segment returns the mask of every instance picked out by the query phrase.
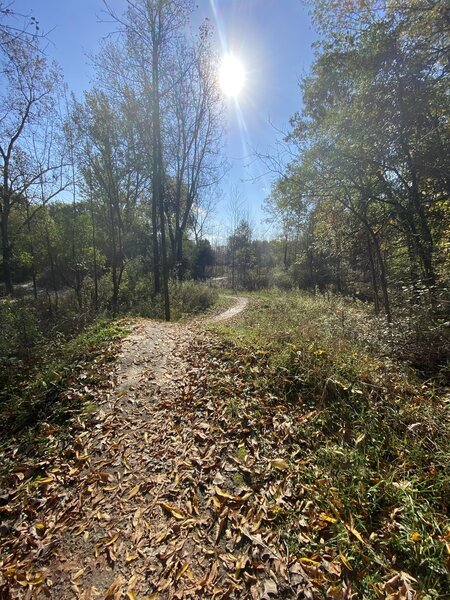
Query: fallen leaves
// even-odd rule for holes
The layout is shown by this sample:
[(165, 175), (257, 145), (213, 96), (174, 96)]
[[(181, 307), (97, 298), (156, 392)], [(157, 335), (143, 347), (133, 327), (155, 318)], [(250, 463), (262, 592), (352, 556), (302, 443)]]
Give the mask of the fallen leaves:
[(289, 469), (289, 465), (288, 464), (285, 460), (277, 458), (278, 459), (272, 459), (270, 462), (272, 468), (282, 471), (285, 471)]
[[(204, 349), (205, 337), (192, 344), (189, 333), (177, 326), (147, 323), (136, 328), (117, 367), (118, 388), (102, 400), (94, 427), (75, 429), (70, 442), (37, 465), (23, 465), (15, 471), (15, 484), (5, 497), (6, 506), (0, 507), (10, 528), (6, 541), (0, 542), (0, 597), (3, 588), (15, 599), (38, 587), (54, 597), (89, 599), (194, 598), (271, 600), (278, 597), (316, 599), (329, 590), (328, 598), (350, 598), (352, 594), (343, 577), (354, 570), (353, 561), (342, 552), (333, 552), (327, 542), (330, 531), (338, 525), (358, 542), (368, 546), (355, 524), (329, 507), (316, 508), (305, 496), (309, 486), (300, 478), (305, 465), (300, 447), (294, 445), (298, 414), (290, 414), (275, 398), (258, 399), (258, 411), (253, 410), (252, 388), (241, 377), (243, 367), (237, 358), (232, 366), (210, 356)], [(290, 551), (279, 523), (285, 523), (298, 552)], [(385, 582), (386, 592), (411, 584), (402, 579)], [(228, 400), (239, 393), (239, 418), (234, 417)], [(260, 371), (262, 354), (248, 359), (256, 377)], [(314, 540), (321, 552), (305, 552), (302, 547)]]
[(165, 502), (160, 502), (160, 506), (174, 517), (179, 520), (183, 520), (185, 519), (185, 515), (176, 507), (169, 504)]

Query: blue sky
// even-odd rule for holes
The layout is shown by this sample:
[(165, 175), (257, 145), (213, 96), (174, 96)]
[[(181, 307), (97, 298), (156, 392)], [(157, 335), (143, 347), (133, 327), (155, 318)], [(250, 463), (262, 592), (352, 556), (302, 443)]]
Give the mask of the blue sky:
[[(227, 102), (225, 151), (232, 169), (222, 183), (223, 199), (217, 210), (215, 230), (226, 228), (228, 200), (232, 190), (238, 189), (257, 234), (263, 235), (267, 227), (261, 222), (264, 217), (261, 207), (270, 187), (271, 177), (265, 174), (265, 168), (253, 155), (254, 150), (264, 153), (274, 152), (278, 129), (287, 130), (290, 116), (302, 107), (298, 83), (302, 75), (306, 74), (313, 59), (312, 45), (314, 34), (306, 8), (300, 0), (197, 0), (197, 9), (190, 20), (194, 29), (207, 17), (214, 25), (217, 47), (220, 52), (226, 49), (240, 58), (245, 67), (247, 78), (244, 88), (238, 99), (239, 111), (233, 100)], [(79, 95), (90, 86), (91, 73), (86, 53), (97, 52), (99, 40), (111, 30), (111, 25), (102, 22), (103, 0), (16, 0), (13, 7), (20, 12), (34, 14), (45, 31), (50, 31), (48, 53), (59, 62), (70, 90)], [(118, 11), (125, 6), (125, 0), (111, 0), (111, 5)]]

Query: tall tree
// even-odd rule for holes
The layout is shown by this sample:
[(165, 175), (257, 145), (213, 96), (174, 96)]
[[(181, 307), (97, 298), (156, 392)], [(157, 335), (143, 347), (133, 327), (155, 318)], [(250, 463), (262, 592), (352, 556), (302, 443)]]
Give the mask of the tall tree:
[(183, 240), (192, 215), (194, 204), (198, 203), (201, 193), (208, 187), (217, 182), (223, 167), (220, 160), (220, 142), (222, 134), (221, 116), (222, 108), (221, 96), (219, 92), (214, 57), (211, 50), (209, 38), (211, 33), (206, 25), (201, 30), (197, 46), (191, 47), (185, 43), (181, 44), (174, 57), (170, 75), (172, 83), (166, 102), (169, 114), (167, 153), (168, 174), (171, 180), (168, 200), (166, 204), (168, 228), (171, 240), (173, 261), (178, 278), (183, 279)]
[[(31, 35), (17, 35), (14, 29), (2, 27), (0, 31), (1, 73), (2, 86), (1, 101), (3, 107), (0, 119), (0, 226), (2, 246), (3, 274), (7, 294), (13, 294), (13, 282), (12, 263), (14, 242), (11, 238), (9, 225), (11, 213), (23, 200), (25, 196), (29, 198), (33, 196), (32, 190), (44, 183), (45, 187), (54, 190), (48, 194), (46, 201), (55, 194), (55, 187), (61, 189), (64, 185), (62, 178), (62, 159), (54, 153), (55, 147), (54, 125), (51, 129), (44, 123), (55, 107), (55, 95), (60, 79), (59, 73), (54, 65), (49, 65), (42, 51), (39, 38)], [(25, 218), (24, 227), (35, 211), (31, 211), (30, 216)]]
[[(164, 159), (163, 115), (161, 106), (172, 85), (168, 80), (170, 65), (174, 50), (183, 33), (183, 28), (192, 9), (192, 2), (185, 0), (127, 0), (127, 13), (122, 17), (108, 7), (109, 13), (123, 28), (126, 39), (126, 49), (137, 75), (142, 95), (150, 98), (152, 102), (143, 104), (149, 108), (147, 127), (151, 137), (151, 143), (152, 221), (154, 257), (154, 292), (159, 292), (160, 277), (164, 306), (164, 317), (170, 321), (170, 306), (168, 286), (169, 276), (166, 236), (166, 225), (165, 202), (166, 165)], [(159, 267), (159, 258), (161, 263), (161, 271)], [(158, 236), (160, 244), (158, 249)]]

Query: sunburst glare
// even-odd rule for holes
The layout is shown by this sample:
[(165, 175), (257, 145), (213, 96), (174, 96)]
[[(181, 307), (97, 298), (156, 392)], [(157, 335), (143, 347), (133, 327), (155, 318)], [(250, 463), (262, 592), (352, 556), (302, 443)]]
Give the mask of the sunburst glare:
[(224, 94), (230, 97), (237, 98), (243, 87), (245, 82), (246, 76), (244, 67), (241, 61), (235, 56), (231, 54), (226, 54), (223, 58), (220, 66), (219, 75), (219, 84)]

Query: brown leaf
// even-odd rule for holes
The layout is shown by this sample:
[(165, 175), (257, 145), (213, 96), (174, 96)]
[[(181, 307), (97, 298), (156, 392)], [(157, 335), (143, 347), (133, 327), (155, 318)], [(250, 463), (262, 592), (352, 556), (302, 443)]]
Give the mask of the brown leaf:
[(285, 460), (278, 458), (270, 461), (272, 468), (283, 471), (283, 470), (287, 470), (289, 469), (289, 465), (288, 464)]
[(127, 500), (129, 500), (138, 494), (140, 489), (140, 484), (138, 484), (132, 488), (129, 493), (126, 499)]
[(115, 599), (116, 598), (118, 593), (120, 594), (120, 589), (123, 585), (124, 581), (123, 577), (120, 574), (114, 581), (108, 589), (105, 595), (104, 600), (108, 600), (113, 598)]
[(182, 513), (178, 507), (174, 506), (164, 502), (161, 502), (160, 505), (163, 508), (173, 516), (177, 519), (180, 520), (185, 519), (185, 515)]

